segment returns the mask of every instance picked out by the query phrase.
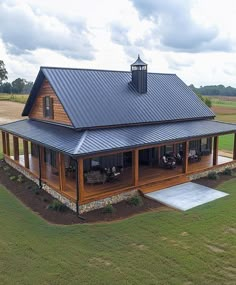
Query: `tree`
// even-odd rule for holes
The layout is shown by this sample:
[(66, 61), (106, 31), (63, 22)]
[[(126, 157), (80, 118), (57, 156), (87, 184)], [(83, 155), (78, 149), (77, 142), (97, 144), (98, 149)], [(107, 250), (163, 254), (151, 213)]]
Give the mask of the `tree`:
[(3, 61), (1, 59), (0, 62), (0, 84), (2, 84), (2, 80), (3, 81), (7, 79), (8, 79), (7, 74), (8, 73), (5, 67), (5, 65)]
[(212, 103), (210, 99), (208, 98), (207, 97), (204, 101), (206, 105), (210, 108), (212, 107)]
[(3, 83), (0, 87), (0, 91), (3, 93), (7, 93), (10, 94), (12, 89), (11, 83), (7, 82)]
[(26, 82), (26, 80), (21, 78), (18, 78), (12, 82), (12, 92), (15, 93), (19, 94), (22, 93), (23, 90), (25, 86)]

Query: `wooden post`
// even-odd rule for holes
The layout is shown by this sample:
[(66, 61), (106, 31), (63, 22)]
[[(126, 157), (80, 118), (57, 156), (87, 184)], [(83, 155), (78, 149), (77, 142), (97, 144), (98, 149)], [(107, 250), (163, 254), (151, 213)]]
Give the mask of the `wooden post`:
[(236, 160), (236, 132), (234, 135), (234, 144), (233, 155), (233, 159)]
[(161, 150), (161, 148), (162, 147), (158, 146), (158, 161), (157, 165), (160, 166)]
[(80, 158), (78, 160), (78, 175), (79, 191), (79, 202), (83, 201), (84, 195), (84, 179), (83, 160), (84, 159)]
[(40, 151), (41, 167), (41, 174), (42, 178), (46, 178), (46, 169), (45, 156), (44, 147), (42, 146), (40, 146)]
[(183, 173), (188, 173), (188, 162), (189, 146), (189, 141), (187, 141), (183, 144), (184, 146), (184, 151), (183, 166)]
[(213, 165), (217, 165), (218, 163), (218, 143), (219, 141), (218, 136), (216, 136), (214, 137), (213, 150)]
[(14, 136), (13, 137), (13, 144), (14, 156), (14, 160), (17, 160), (18, 162), (19, 158), (19, 142), (18, 137)]
[(29, 169), (29, 152), (28, 145), (28, 141), (24, 140), (23, 139), (23, 143), (24, 157), (24, 163), (25, 167)]
[(60, 191), (65, 191), (65, 161), (63, 152), (58, 154), (59, 158), (59, 162), (58, 160), (59, 166), (58, 166), (59, 168), (59, 173), (60, 187)]
[(133, 185), (136, 186), (138, 185), (139, 177), (139, 151), (140, 150), (136, 149), (132, 151), (132, 163), (133, 179)]
[(6, 154), (6, 136), (5, 135), (6, 133), (2, 131), (2, 140), (3, 150), (3, 154)]
[(6, 155), (10, 156), (10, 142), (9, 133), (7, 133), (5, 134), (6, 144)]

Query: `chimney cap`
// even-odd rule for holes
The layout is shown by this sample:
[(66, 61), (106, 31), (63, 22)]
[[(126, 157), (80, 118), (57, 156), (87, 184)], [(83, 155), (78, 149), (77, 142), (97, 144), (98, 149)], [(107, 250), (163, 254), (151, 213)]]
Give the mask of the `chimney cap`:
[(137, 60), (131, 65), (134, 66), (146, 66), (147, 64), (141, 60), (140, 56), (138, 53), (138, 57)]

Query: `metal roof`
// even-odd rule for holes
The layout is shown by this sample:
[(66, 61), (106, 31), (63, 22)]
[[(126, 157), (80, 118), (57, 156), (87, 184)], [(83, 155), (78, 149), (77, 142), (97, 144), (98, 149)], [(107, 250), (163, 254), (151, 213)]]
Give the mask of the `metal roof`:
[(28, 101), (23, 112), (24, 117), (28, 115), (31, 109), (38, 92), (42, 80), (46, 77), (57, 95), (74, 127), (79, 129), (97, 127), (151, 123), (160, 123), (170, 121), (206, 118), (213, 118), (214, 114), (195, 94), (187, 85), (174, 74), (147, 73), (147, 93), (143, 94), (139, 94), (129, 82), (131, 81), (131, 72), (77, 69), (41, 67), (37, 78)]
[(208, 120), (191, 121), (151, 125), (115, 128), (100, 129), (81, 131), (60, 126), (50, 125), (46, 123), (30, 120), (23, 120), (0, 126), (1, 129), (31, 141), (68, 154), (74, 156), (78, 156), (123, 149), (128, 149), (142, 146), (146, 146), (156, 144), (170, 143), (175, 141), (186, 140), (207, 136), (211, 136), (236, 132), (236, 124), (231, 124)]

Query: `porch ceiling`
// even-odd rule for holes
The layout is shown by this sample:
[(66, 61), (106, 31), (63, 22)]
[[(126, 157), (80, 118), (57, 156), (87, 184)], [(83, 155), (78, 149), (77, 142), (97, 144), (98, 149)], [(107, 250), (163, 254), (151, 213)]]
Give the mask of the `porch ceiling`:
[(63, 152), (73, 156), (79, 156), (93, 154), (101, 152), (107, 152), (117, 150), (129, 149), (137, 147), (161, 144), (195, 139), (201, 137), (220, 135), (236, 132), (236, 124), (224, 123), (212, 120), (189, 121), (172, 123), (149, 125), (115, 128), (97, 129), (82, 131), (78, 131), (65, 127), (32, 120), (23, 120), (0, 126), (0, 130), (6, 131), (22, 138), (61, 152)]

